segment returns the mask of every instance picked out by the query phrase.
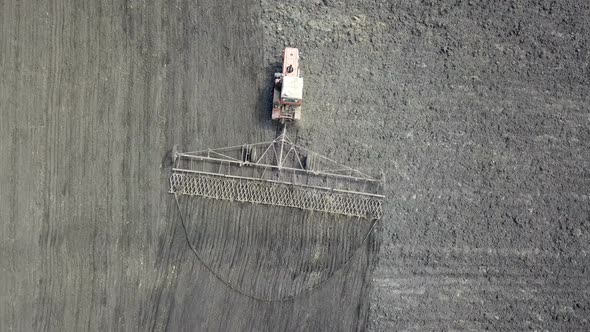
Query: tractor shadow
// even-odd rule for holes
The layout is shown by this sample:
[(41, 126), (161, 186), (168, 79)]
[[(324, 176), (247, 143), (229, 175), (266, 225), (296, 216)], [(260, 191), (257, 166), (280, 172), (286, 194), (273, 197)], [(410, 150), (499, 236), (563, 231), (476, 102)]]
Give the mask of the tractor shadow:
[(264, 68), (264, 72), (258, 76), (259, 85), (259, 89), (256, 107), (257, 111), (257, 120), (264, 129), (277, 131), (277, 135), (280, 134), (281, 126), (276, 122), (271, 120), (272, 112), (273, 93), (274, 85), (274, 73), (282, 71), (282, 62), (274, 62)]

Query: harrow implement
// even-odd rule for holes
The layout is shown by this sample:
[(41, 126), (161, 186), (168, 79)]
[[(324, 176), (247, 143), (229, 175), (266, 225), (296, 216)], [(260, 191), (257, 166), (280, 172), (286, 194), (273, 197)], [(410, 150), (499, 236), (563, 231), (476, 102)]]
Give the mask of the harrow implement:
[(293, 143), (286, 135), (286, 125), (282, 133), (273, 141), (190, 152), (174, 152), (174, 165), (170, 179), (170, 193), (177, 195), (200, 196), (208, 198), (258, 204), (272, 205), (351, 216), (374, 220), (382, 218), (383, 182), (362, 172), (340, 164), (331, 159)]

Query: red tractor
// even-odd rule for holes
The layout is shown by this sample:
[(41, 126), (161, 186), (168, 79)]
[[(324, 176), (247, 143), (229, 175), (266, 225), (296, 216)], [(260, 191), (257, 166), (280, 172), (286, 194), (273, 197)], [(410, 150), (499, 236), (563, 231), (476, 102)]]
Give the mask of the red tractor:
[(301, 119), (301, 110), (303, 91), (303, 79), (301, 76), (299, 65), (299, 52), (297, 48), (285, 48), (283, 55), (283, 68), (281, 73), (274, 73), (275, 80), (274, 85), (273, 100), (272, 119), (284, 123), (288, 121), (296, 121)]

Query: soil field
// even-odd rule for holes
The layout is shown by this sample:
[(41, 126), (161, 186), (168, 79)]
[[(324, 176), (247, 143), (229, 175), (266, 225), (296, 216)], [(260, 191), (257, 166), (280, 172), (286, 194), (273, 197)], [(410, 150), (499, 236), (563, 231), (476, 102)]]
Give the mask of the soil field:
[[(186, 149), (217, 147), (274, 139), (275, 129), (269, 120), (268, 83), (272, 70), (264, 65), (259, 2), (131, 2), (86, 4), (60, 1), (50, 4), (11, 2), (2, 4), (1, 103), (2, 107), (1, 162), (2, 270), (2, 330), (231, 330), (362, 329), (368, 317), (368, 251), (376, 249), (362, 241), (371, 224), (292, 210), (181, 197), (179, 210), (172, 195), (168, 194), (172, 147), (177, 144)], [(356, 252), (354, 260), (343, 269), (344, 262)]]
[[(377, 331), (490, 330), (586, 331), (590, 329), (590, 22), (590, 4), (585, 1), (363, 1), (302, 0), (192, 1), (30, 2), (0, 1), (0, 331), (62, 330), (373, 330)], [(177, 202), (167, 191), (173, 144), (192, 150), (274, 139), (277, 128), (270, 121), (270, 82), (284, 46), (300, 47), (304, 56), (305, 99), (303, 128), (289, 132), (293, 140), (340, 162), (386, 179), (385, 216), (372, 231), (369, 222), (290, 209), (184, 197)]]

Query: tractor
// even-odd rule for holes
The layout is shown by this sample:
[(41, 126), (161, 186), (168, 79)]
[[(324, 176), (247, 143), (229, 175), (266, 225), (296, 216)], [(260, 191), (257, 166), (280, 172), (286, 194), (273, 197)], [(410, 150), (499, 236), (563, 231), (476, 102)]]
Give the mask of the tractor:
[(273, 106), (272, 113), (272, 119), (279, 121), (283, 124), (287, 122), (298, 122), (301, 118), (301, 109), (303, 93), (303, 80), (299, 65), (299, 50), (296, 48), (284, 48), (282, 72), (274, 74)]

